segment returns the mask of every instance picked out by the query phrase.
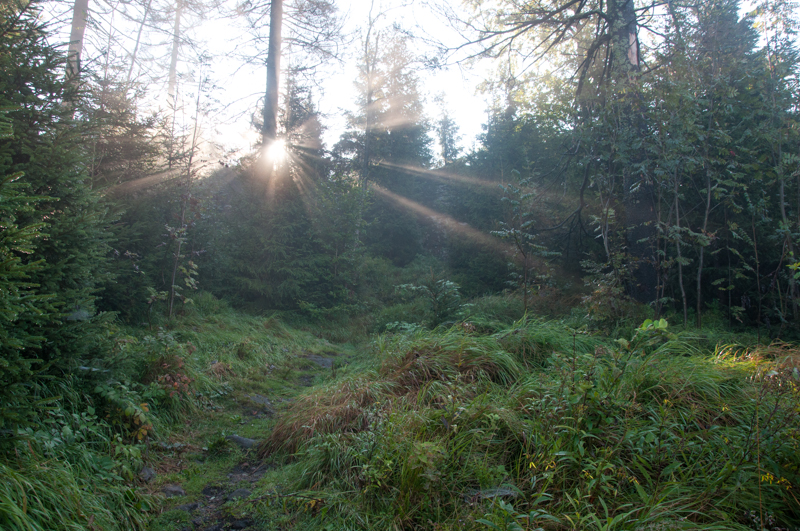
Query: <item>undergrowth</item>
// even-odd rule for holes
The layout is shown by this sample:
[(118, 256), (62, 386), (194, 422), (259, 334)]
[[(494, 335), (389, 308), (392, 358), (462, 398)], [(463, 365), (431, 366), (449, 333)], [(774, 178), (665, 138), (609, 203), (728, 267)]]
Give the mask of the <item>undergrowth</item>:
[(295, 402), (260, 449), (263, 457), (292, 459), (293, 489), (324, 507), (326, 521), (338, 529), (793, 529), (800, 525), (800, 507), (795, 492), (800, 482), (798, 372), (800, 349), (784, 344), (749, 349), (731, 345), (708, 348), (668, 331), (665, 321), (644, 323), (630, 338), (602, 341), (554, 322), (523, 320), (501, 331), (484, 335), (466, 325), (432, 332), (379, 337), (375, 344), (373, 367), (310, 392)]
[(138, 474), (148, 459), (152, 459), (151, 444), (166, 441), (175, 427), (187, 419), (207, 416), (220, 396), (231, 392), (230, 379), (251, 378), (290, 364), (299, 354), (326, 348), (327, 342), (287, 326), (280, 319), (242, 315), (208, 295), (198, 297), (198, 305), (179, 320), (148, 328), (110, 329), (114, 336), (107, 342), (105, 354), (75, 368), (73, 373), (57, 379), (33, 381), (31, 396), (43, 414), (14, 430), (0, 428), (0, 529), (12, 531), (89, 530), (103, 531), (144, 529), (160, 503), (143, 489)]
[[(173, 441), (176, 426), (185, 424), (189, 438), (202, 433), (204, 444), (194, 439), (191, 452), (206, 461), (167, 473), (156, 482), (182, 482), (190, 496), (199, 497), (209, 478), (220, 478), (243, 457), (224, 436), (235, 428), (241, 435), (263, 439), (257, 455), (274, 467), (254, 489), (254, 496), (229, 509), (253, 517), (258, 529), (602, 530), (733, 529), (793, 530), (800, 526), (800, 504), (795, 494), (800, 482), (800, 349), (787, 343), (747, 348), (748, 337), (720, 331), (671, 330), (664, 321), (648, 322), (615, 339), (594, 334), (573, 317), (564, 322), (527, 318), (512, 322), (498, 297), (466, 308), (458, 325), (428, 330), (412, 326), (369, 338), (370, 318), (357, 319), (345, 330), (299, 322), (290, 326), (279, 316), (242, 315), (212, 298), (200, 296), (197, 305), (177, 321), (147, 330), (128, 328), (117, 334), (107, 356), (63, 379), (32, 391), (47, 412), (35, 423), (4, 439), (0, 471), (0, 528), (9, 530), (126, 529), (190, 524), (186, 513), (172, 511), (154, 520), (159, 505), (137, 479), (138, 471), (159, 453), (147, 451), (154, 442)], [(263, 393), (276, 405), (276, 417), (250, 426), (247, 416), (254, 393)], [(314, 355), (343, 363), (327, 369), (308, 368)], [(358, 341), (359, 349), (329, 343), (335, 339)], [(347, 365), (335, 350), (349, 352)]]

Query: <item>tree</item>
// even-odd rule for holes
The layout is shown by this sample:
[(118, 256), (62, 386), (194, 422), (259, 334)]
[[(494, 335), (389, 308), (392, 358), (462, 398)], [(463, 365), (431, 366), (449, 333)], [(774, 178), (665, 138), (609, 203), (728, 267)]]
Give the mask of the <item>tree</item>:
[(689, 145), (702, 146), (702, 151), (697, 153), (703, 164), (691, 176), (700, 192), (702, 219), (689, 234), (697, 244), (696, 303), (696, 325), (699, 329), (702, 324), (703, 296), (703, 271), (705, 264), (705, 252), (715, 237), (709, 230), (713, 211), (721, 204), (730, 182), (726, 177), (731, 167), (730, 153), (739, 148), (731, 142), (736, 119), (730, 113), (725, 102), (730, 101), (730, 88), (739, 85), (739, 81), (753, 73), (753, 51), (757, 38), (749, 20), (738, 20), (739, 1), (717, 1), (708, 4), (697, 10), (696, 24), (685, 32), (688, 36), (694, 59), (688, 73), (693, 82), (694, 98), (705, 110), (697, 109), (693, 111), (692, 138), (687, 139)]
[[(0, 12), (0, 107), (8, 113), (0, 142), (0, 174), (4, 179), (0, 192), (4, 196), (0, 214), (5, 225), (0, 246), (6, 276), (0, 298), (6, 310), (0, 328), (10, 332), (9, 339), (0, 346), (0, 364), (12, 366), (10, 374), (3, 369), (2, 389), (19, 382), (18, 391), (35, 394), (34, 372), (58, 376), (74, 371), (77, 365), (88, 365), (103, 352), (103, 319), (95, 313), (95, 295), (99, 286), (108, 279), (106, 266), (109, 247), (105, 227), (110, 220), (98, 197), (91, 191), (82, 132), (71, 119), (74, 92), (69, 81), (64, 81), (63, 74), (67, 58), (47, 42), (46, 30), (38, 21), (38, 2), (19, 2)], [(30, 399), (25, 407), (31, 406), (36, 400)], [(14, 399), (26, 401), (24, 395)]]
[[(364, 48), (370, 55), (363, 59), (356, 85), (358, 90), (358, 111), (348, 115), (348, 129), (334, 147), (332, 153), (336, 172), (356, 176), (361, 186), (388, 191), (410, 201), (433, 206), (436, 198), (436, 184), (403, 168), (427, 169), (431, 162), (429, 124), (425, 116), (418, 85), (418, 79), (412, 67), (416, 59), (408, 50), (404, 34), (398, 31), (374, 31), (372, 44)], [(427, 242), (431, 248), (438, 246), (437, 238), (428, 238), (436, 231), (429, 231), (424, 235), (412, 211), (387, 195), (378, 194), (371, 207), (365, 206), (363, 216), (369, 223), (368, 232), (359, 238), (376, 253), (392, 260), (397, 264), (405, 264), (414, 259)]]
[[(797, 23), (792, 20), (797, 6), (791, 2), (776, 0), (766, 0), (759, 5), (757, 9), (765, 45), (763, 52), (770, 78), (763, 88), (768, 106), (768, 131), (764, 139), (769, 147), (771, 170), (775, 173), (778, 184), (778, 210), (781, 218), (780, 227), (784, 254), (794, 258), (797, 235), (800, 231), (800, 218), (792, 221), (786, 211), (790, 203), (788, 192), (791, 177), (800, 177), (800, 160), (796, 154), (798, 143), (797, 88), (798, 90), (797, 73), (798, 52), (796, 47)], [(789, 289), (787, 294), (790, 299), (791, 313), (796, 322), (800, 317), (799, 293), (795, 276), (791, 274), (788, 279)], [(800, 204), (795, 204), (795, 209), (800, 211)]]
[(304, 85), (294, 69), (289, 67), (278, 125), (284, 133), (286, 152), (266, 180), (258, 159), (249, 161), (241, 173), (233, 178), (229, 175), (210, 201), (213, 214), (197, 228), (209, 236), (202, 267), (211, 274), (204, 284), (220, 295), (234, 296), (240, 301), (258, 308), (323, 309), (346, 303), (355, 288), (353, 270), (356, 265), (353, 237), (358, 209), (352, 207), (361, 200), (350, 181), (337, 177), (331, 177), (324, 156), (321, 137), (323, 129), (312, 96), (312, 89)]
[[(190, 224), (191, 214), (196, 212), (198, 201), (193, 195), (193, 185), (199, 169), (195, 157), (199, 154), (201, 105), (201, 100), (204, 90), (204, 80), (201, 72), (196, 95), (195, 110), (190, 143), (184, 169), (181, 168), (180, 186), (182, 187), (180, 198), (180, 208), (176, 219), (178, 223), (174, 226), (167, 225), (168, 234), (173, 252), (172, 257), (171, 278), (167, 301), (169, 319), (174, 317), (174, 305), (176, 297), (182, 299), (185, 304), (191, 300), (181, 292), (184, 288), (197, 289), (197, 284), (195, 278), (197, 267), (193, 257), (186, 261), (184, 245), (187, 241), (187, 234)], [(183, 287), (179, 283), (179, 274), (182, 281)]]
[(278, 99), (279, 89), (278, 84), (280, 69), (281, 43), (281, 36), (283, 17), (283, 0), (270, 0), (270, 20), (269, 41), (267, 59), (267, 79), (262, 136), (262, 142), (266, 148), (277, 140), (278, 110)]
[[(341, 22), (338, 18), (334, 4), (328, 0), (295, 0), (285, 5), (283, 0), (246, 0), (237, 5), (237, 14), (246, 18), (252, 37), (251, 43), (260, 49), (258, 55), (245, 57), (249, 61), (262, 61), (264, 37), (262, 33), (265, 19), (269, 17), (266, 60), (267, 79), (261, 132), (263, 146), (267, 147), (277, 139), (279, 134), (278, 125), (279, 84), (281, 59), (285, 52), (293, 49), (317, 61), (324, 61), (335, 57), (338, 44), (341, 38)], [(302, 70), (313, 71), (317, 64), (303, 66)], [(284, 23), (288, 30), (288, 35), (284, 35)]]
[(80, 74), (81, 68), (81, 57), (85, 31), (88, 20), (89, 4), (89, 0), (74, 0), (70, 37), (66, 76), (70, 79), (77, 79)]
[[(42, 236), (41, 231), (43, 224), (31, 222), (26, 225), (20, 225), (18, 220), (31, 214), (35, 204), (42, 199), (23, 194), (24, 186), (18, 182), (25, 174), (18, 172), (10, 175), (0, 174), (0, 222), (4, 230), (0, 234), (0, 325), (0, 418), (0, 449), (11, 430), (31, 421), (35, 411), (30, 404), (30, 384), (40, 366), (36, 359), (31, 359), (25, 350), (39, 348), (44, 338), (36, 333), (35, 328), (51, 320), (56, 310), (49, 302), (51, 295), (39, 293), (36, 284), (30, 282), (30, 277), (42, 267), (41, 263), (24, 261), (22, 257), (33, 252), (37, 242)], [(7, 117), (8, 109), (0, 112), (0, 142), (13, 138), (12, 124)]]
[(445, 167), (453, 163), (459, 156), (461, 149), (458, 145), (461, 138), (459, 134), (459, 130), (456, 123), (445, 106), (443, 96), (441, 95), (436, 97), (441, 109), (441, 113), (439, 118), (435, 125), (435, 128), (440, 150), (440, 156)]
[[(514, 272), (513, 283), (522, 291), (524, 312), (527, 313), (529, 297), (532, 287), (537, 278), (541, 279), (548, 275), (548, 271), (542, 271), (544, 262), (543, 258), (556, 255), (541, 244), (536, 233), (537, 215), (529, 209), (530, 201), (535, 194), (530, 188), (530, 179), (521, 179), (520, 172), (512, 171), (516, 182), (510, 182), (502, 187), (504, 193), (503, 200), (507, 208), (507, 216), (506, 221), (500, 221), (500, 229), (492, 234), (511, 242), (513, 250), (512, 262), (516, 262), (521, 273)], [(538, 268), (540, 275), (534, 274)]]
[(131, 82), (134, 69), (137, 63), (137, 55), (139, 51), (139, 48), (143, 31), (148, 21), (148, 19), (151, 10), (152, 0), (147, 0), (145, 6), (144, 4), (143, 13), (139, 25), (135, 42), (134, 47), (131, 53), (130, 64), (125, 83), (127, 87)]
[[(576, 59), (579, 78), (575, 94), (581, 95), (586, 82), (591, 80), (598, 88), (609, 82), (621, 81), (640, 68), (640, 46), (638, 36), (638, 19), (654, 8), (655, 1), (637, 8), (632, 0), (587, 1), (569, 0), (532, 0), (524, 3), (502, 2), (498, 4), (474, 3), (474, 17), (465, 20), (450, 11), (450, 19), (465, 35), (465, 42), (450, 52), (468, 50), (469, 56), (482, 55), (497, 57), (513, 54), (529, 64), (545, 57), (551, 51), (572, 46), (577, 50)], [(472, 51), (477, 44), (478, 52)]]
[[(594, 157), (585, 147), (595, 145), (595, 140), (586, 137), (605, 138), (614, 137), (622, 150), (616, 149), (605, 170), (620, 174), (603, 180), (607, 185), (614, 184), (616, 189), (607, 192), (621, 198), (616, 207), (619, 229), (626, 232), (626, 245), (633, 259), (629, 267), (635, 270), (635, 276), (628, 290), (641, 301), (651, 302), (654, 297), (656, 284), (650, 246), (655, 235), (653, 231), (654, 211), (651, 184), (635, 170), (637, 145), (643, 131), (642, 107), (638, 96), (641, 56), (638, 29), (639, 18), (654, 8), (654, 2), (637, 8), (632, 0), (586, 1), (560, 0), (535, 0), (521, 4), (510, 2), (490, 7), (478, 2), (473, 19), (458, 21), (467, 33), (467, 41), (456, 50), (479, 48), (473, 55), (519, 57), (527, 66), (557, 50), (568, 55), (567, 64), (573, 67), (577, 75), (574, 86), (576, 134), (567, 164), (579, 154), (586, 158), (584, 168)], [(583, 191), (589, 183), (587, 174), (581, 185)]]

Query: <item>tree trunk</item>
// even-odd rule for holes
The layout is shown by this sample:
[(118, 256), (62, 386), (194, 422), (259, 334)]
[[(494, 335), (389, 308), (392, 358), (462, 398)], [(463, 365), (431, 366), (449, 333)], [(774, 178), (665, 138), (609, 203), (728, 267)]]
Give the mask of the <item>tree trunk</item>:
[(683, 281), (683, 263), (681, 247), (680, 209), (678, 177), (677, 168), (674, 173), (674, 196), (677, 234), (676, 239), (676, 246), (678, 269), (679, 287), (681, 292), (683, 308), (684, 322), (684, 327), (688, 326), (688, 303)]
[[(131, 62), (126, 80), (126, 85), (129, 84), (131, 79), (133, 70), (135, 66), (138, 50), (141, 40), (142, 33), (148, 16), (152, 0), (148, 0), (138, 30), (134, 48), (131, 57)], [(176, 56), (176, 63), (177, 61), (177, 54)]]
[(362, 186), (365, 186), (368, 179), (370, 161), (371, 157), (371, 143), (372, 129), (374, 125), (372, 120), (374, 91), (374, 81), (373, 77), (375, 73), (377, 60), (379, 35), (375, 35), (375, 42), (373, 46), (371, 43), (372, 35), (377, 17), (373, 18), (372, 11), (374, 7), (374, 0), (370, 8), (367, 31), (364, 42), (364, 53), (366, 84), (365, 104), (364, 111), (365, 123), (364, 150), (362, 162), (362, 169), (361, 176)]
[(88, 6), (89, 0), (75, 0), (73, 11), (66, 72), (67, 80), (78, 79), (80, 72), (80, 62), (85, 32), (88, 16)]
[(267, 82), (263, 118), (262, 141), (265, 148), (277, 139), (278, 119), (279, 81), (281, 46), (281, 36), (283, 12), (283, 0), (271, 0), (269, 40), (267, 62)]
[(175, 151), (175, 137), (177, 105), (177, 65), (180, 45), (181, 25), (181, 18), (183, 7), (183, 0), (177, 0), (174, 23), (172, 48), (170, 65), (168, 77), (168, 103), (172, 109), (171, 132), (171, 136), (168, 147), (168, 167), (171, 171), (176, 156)]
[[(785, 178), (781, 172), (780, 183), (780, 192), (779, 196), (780, 204), (780, 210), (782, 218), (783, 228), (785, 232), (785, 243), (793, 260), (796, 260), (797, 258), (794, 252), (791, 227), (786, 211), (785, 186)], [(793, 272), (789, 277), (789, 285), (792, 311), (792, 315), (795, 320), (798, 318), (797, 291), (796, 281)]]
[(187, 232), (188, 226), (186, 222), (186, 210), (192, 199), (193, 169), (193, 163), (194, 155), (197, 150), (199, 126), (199, 103), (201, 98), (203, 82), (201, 72), (201, 79), (198, 87), (191, 147), (187, 164), (185, 178), (186, 191), (181, 195), (180, 226), (177, 232), (177, 247), (173, 259), (173, 266), (168, 303), (168, 316), (171, 320), (174, 315), (174, 301), (176, 294), (176, 288), (177, 274), (183, 257), (181, 254), (183, 245)]
[(366, 81), (367, 85), (365, 99), (365, 117), (364, 150), (362, 162), (362, 169), (361, 176), (362, 186), (366, 185), (368, 178), (371, 153), (370, 152), (371, 147), (370, 143), (373, 125), (371, 117), (372, 112), (374, 92), (373, 81), (373, 76), (375, 64), (373, 56), (370, 55), (369, 44), (369, 32), (368, 32), (365, 47)]
[(364, 61), (366, 81), (366, 89), (364, 109), (365, 126), (364, 131), (364, 146), (360, 179), (360, 183), (362, 190), (359, 207), (359, 222), (356, 226), (354, 242), (355, 249), (360, 246), (360, 230), (366, 208), (366, 201), (367, 197), (365, 192), (369, 177), (371, 157), (371, 144), (372, 130), (374, 125), (372, 120), (374, 91), (373, 77), (376, 69), (379, 34), (375, 36), (375, 46), (370, 45), (376, 20), (382, 13), (373, 18), (373, 10), (376, 2), (373, 0), (370, 7), (367, 30), (364, 42)]
[[(658, 279), (652, 246), (656, 235), (656, 216), (652, 184), (645, 181), (639, 183), (630, 168), (633, 164), (628, 164), (624, 171), (623, 180), (627, 247), (634, 261), (633, 285), (629, 287), (630, 296), (643, 303), (652, 303), (657, 297), (656, 288), (658, 284)], [(615, 95), (622, 95), (623, 116), (628, 116), (623, 126), (631, 128), (631, 138), (641, 137), (645, 131), (644, 121), (640, 107), (636, 77), (640, 69), (639, 45), (636, 14), (633, 0), (610, 0), (607, 5), (611, 36), (612, 57), (611, 64), (612, 83), (616, 83)], [(637, 162), (636, 155), (631, 162)]]
[(111, 15), (108, 32), (105, 54), (105, 58), (103, 74), (103, 81), (102, 88), (103, 98), (101, 98), (101, 109), (102, 111), (105, 101), (105, 95), (107, 91), (109, 80), (109, 71), (111, 55), (111, 46), (113, 39), (113, 35), (115, 30), (114, 25), (114, 20), (119, 2), (118, 0), (112, 7)]
[(755, 259), (755, 266), (756, 283), (758, 295), (757, 342), (760, 346), (762, 317), (762, 305), (763, 295), (761, 287), (760, 270), (760, 264), (758, 252), (758, 243), (755, 222), (755, 216), (751, 214), (752, 241)]
[(636, 15), (633, 0), (609, 0), (607, 11), (610, 20), (612, 36), (612, 68), (616, 70), (616, 81), (620, 80), (620, 75), (625, 73), (630, 74), (638, 72), (640, 67), (639, 58), (639, 46)]
[(183, 7), (183, 0), (177, 0), (174, 23), (173, 35), (173, 39), (170, 64), (168, 82), (168, 94), (170, 98), (170, 102), (173, 106), (173, 115), (176, 104), (177, 66), (180, 43), (181, 30), (180, 26)]
[(528, 307), (528, 295), (529, 273), (529, 263), (528, 265), (529, 258), (527, 254), (523, 254), (523, 262), (524, 272), (523, 283), (524, 313), (527, 317)]
[[(701, 313), (702, 307), (702, 275), (704, 260), (704, 252), (705, 246), (701, 243), (699, 252), (696, 285), (697, 307), (696, 326), (699, 330), (702, 326), (702, 317)], [(703, 237), (706, 234), (711, 206), (711, 199), (712, 195), (711, 184), (711, 179), (709, 173), (710, 169), (706, 171), (706, 201), (703, 225), (702, 228)]]
[[(654, 319), (657, 320), (661, 317), (667, 281), (668, 273), (665, 267), (665, 263), (668, 250), (668, 237), (663, 238), (659, 237), (655, 242), (657, 247), (656, 252), (656, 297), (654, 306), (655, 314)], [(658, 186), (658, 197), (656, 198), (657, 212), (656, 225), (659, 229), (659, 234), (663, 234), (663, 230), (665, 226), (665, 222), (663, 221), (662, 208), (663, 201), (662, 188)], [(663, 253), (660, 246), (662, 239), (664, 244)]]

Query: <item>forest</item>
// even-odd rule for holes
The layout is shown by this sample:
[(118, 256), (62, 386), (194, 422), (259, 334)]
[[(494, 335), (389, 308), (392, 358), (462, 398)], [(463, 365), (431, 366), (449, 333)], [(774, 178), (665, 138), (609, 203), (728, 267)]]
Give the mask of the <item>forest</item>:
[[(310, 0), (4, 0), (0, 5), (0, 529), (9, 531), (436, 530), (729, 530), (800, 530), (800, 256), (800, 58), (797, 40), (800, 11), (792, 0), (489, 0), (419, 2)], [(437, 76), (460, 69), (471, 72), (484, 109), (459, 96), (466, 88)], [(465, 124), (477, 111), (483, 122), (472, 138)]]

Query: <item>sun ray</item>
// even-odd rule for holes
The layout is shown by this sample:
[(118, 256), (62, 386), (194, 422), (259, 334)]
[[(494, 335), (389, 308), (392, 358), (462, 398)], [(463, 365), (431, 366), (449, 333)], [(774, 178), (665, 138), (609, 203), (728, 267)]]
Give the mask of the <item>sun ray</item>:
[[(508, 258), (518, 264), (522, 263), (521, 258), (513, 245), (472, 227), (464, 222), (460, 222), (452, 217), (427, 207), (407, 198), (392, 192), (381, 186), (371, 182), (369, 186), (371, 190), (403, 207), (429, 219), (433, 222), (442, 225), (449, 231), (466, 237), (476, 243), (496, 252), (505, 254)], [(528, 264), (540, 269), (546, 268), (546, 262), (535, 256)]]
[(369, 185), (373, 191), (403, 207), (431, 220), (435, 223), (443, 226), (448, 230), (463, 235), (480, 244), (495, 250), (502, 251), (507, 251), (512, 249), (507, 244), (496, 238), (472, 227), (468, 223), (460, 222), (452, 217), (429, 208), (414, 201), (392, 192), (381, 186), (371, 182)]
[(499, 186), (499, 182), (464, 176), (440, 170), (432, 170), (415, 166), (391, 163), (392, 162), (380, 161), (378, 166), (401, 171), (418, 176), (439, 181), (449, 181), (480, 186), (500, 190)]
[(118, 195), (126, 195), (177, 177), (183, 172), (177, 168), (171, 169), (118, 184), (105, 189), (102, 193), (109, 196)]
[(265, 150), (265, 155), (268, 162), (279, 164), (285, 161), (289, 155), (289, 151), (288, 146), (285, 140), (279, 138), (268, 144)]

